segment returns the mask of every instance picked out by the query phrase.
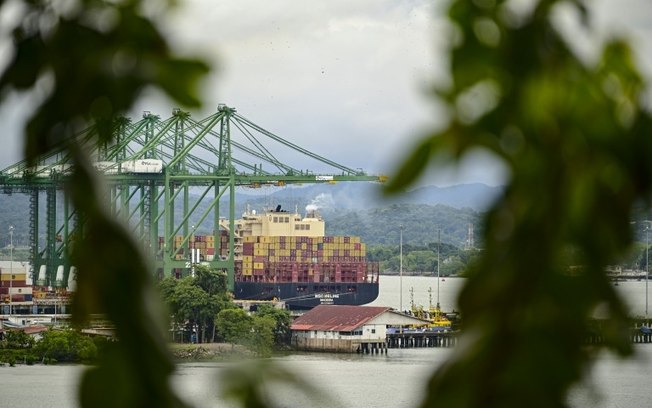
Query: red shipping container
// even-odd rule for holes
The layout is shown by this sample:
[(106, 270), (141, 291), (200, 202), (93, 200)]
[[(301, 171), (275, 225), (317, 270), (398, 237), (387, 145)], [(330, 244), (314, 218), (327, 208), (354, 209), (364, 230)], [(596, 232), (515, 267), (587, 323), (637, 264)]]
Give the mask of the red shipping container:
[(5, 281), (1, 281), (1, 287), (7, 287), (5, 288), (14, 287), (26, 287), (27, 285), (25, 280), (15, 280), (11, 281), (7, 280)]

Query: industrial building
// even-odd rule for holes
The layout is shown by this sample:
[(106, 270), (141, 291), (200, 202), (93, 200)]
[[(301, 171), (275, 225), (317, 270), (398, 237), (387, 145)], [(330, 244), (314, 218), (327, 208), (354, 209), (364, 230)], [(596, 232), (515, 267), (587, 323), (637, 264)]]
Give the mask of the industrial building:
[(380, 353), (386, 351), (387, 328), (404, 327), (414, 325), (425, 325), (429, 322), (400, 313), (388, 307), (351, 306), (337, 305), (319, 305), (298, 318), (291, 324), (292, 338), (292, 344), (296, 349), (303, 350), (335, 352), (363, 352)]

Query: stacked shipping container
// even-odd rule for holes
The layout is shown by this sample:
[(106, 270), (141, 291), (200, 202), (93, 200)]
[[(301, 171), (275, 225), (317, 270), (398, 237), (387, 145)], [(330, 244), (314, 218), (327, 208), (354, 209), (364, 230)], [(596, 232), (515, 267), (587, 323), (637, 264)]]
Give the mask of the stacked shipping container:
[(0, 298), (3, 303), (19, 303), (32, 302), (33, 298), (33, 294), (31, 282), (28, 285), (26, 270), (23, 268), (0, 268)]
[[(335, 282), (348, 282), (352, 283), (365, 282), (367, 274), (378, 271), (368, 271), (374, 266), (366, 261), (366, 248), (359, 237), (339, 236), (322, 236), (318, 237), (296, 236), (245, 236), (242, 241), (241, 255), (236, 251), (235, 280), (243, 282), (273, 282), (277, 283), (316, 282), (328, 283)], [(226, 257), (228, 253), (228, 234), (221, 237), (220, 255)]]
[[(175, 236), (174, 241), (174, 248), (176, 251), (175, 259), (178, 260), (190, 259), (192, 257), (188, 254), (186, 254), (186, 250), (190, 251), (194, 250), (198, 252), (200, 261), (213, 261), (216, 253), (214, 236), (210, 235), (192, 235), (186, 243), (183, 242), (183, 236)], [(159, 236), (159, 249), (162, 249), (164, 242), (164, 238)]]

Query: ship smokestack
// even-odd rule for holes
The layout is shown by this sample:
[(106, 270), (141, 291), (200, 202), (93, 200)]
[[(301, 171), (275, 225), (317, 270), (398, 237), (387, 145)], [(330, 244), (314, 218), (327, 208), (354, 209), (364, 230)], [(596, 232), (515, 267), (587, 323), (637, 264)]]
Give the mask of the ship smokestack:
[(315, 218), (315, 214), (318, 209), (318, 208), (316, 205), (312, 204), (308, 204), (305, 209), (306, 211), (306, 217), (311, 218)]

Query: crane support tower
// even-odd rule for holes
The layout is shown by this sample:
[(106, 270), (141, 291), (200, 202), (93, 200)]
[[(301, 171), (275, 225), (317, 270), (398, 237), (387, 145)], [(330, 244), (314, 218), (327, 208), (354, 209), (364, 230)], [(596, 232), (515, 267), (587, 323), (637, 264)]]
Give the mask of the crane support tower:
[[(367, 175), (362, 170), (349, 168), (300, 147), (264, 129), (237, 113), (236, 109), (220, 103), (216, 113), (201, 120), (194, 120), (189, 113), (175, 109), (167, 120), (146, 111), (137, 123), (123, 117), (116, 120), (113, 128), (114, 136), (111, 144), (98, 144), (96, 128), (91, 126), (77, 136), (75, 142), (86, 147), (96, 170), (106, 179), (108, 208), (115, 217), (123, 220), (145, 252), (150, 254), (156, 273), (159, 277), (188, 275), (199, 258), (193, 250), (194, 238), (200, 225), (212, 224), (206, 239), (214, 242), (218, 254), (218, 245), (228, 245), (228, 257), (208, 257), (201, 261), (213, 268), (227, 271), (229, 288), (234, 288), (234, 273), (235, 189), (242, 186), (257, 187), (266, 185), (279, 186), (308, 183), (332, 183), (342, 181), (384, 181), (384, 176)], [(83, 221), (63, 193), (65, 182), (74, 170), (63, 150), (41, 157), (34, 166), (22, 161), (0, 171), (0, 184), (5, 194), (19, 193), (28, 195), (30, 212), (29, 228), (31, 272), (35, 285), (67, 289), (74, 280), (75, 268), (70, 261), (70, 248), (76, 236), (83, 235)], [(309, 158), (316, 168), (310, 171), (298, 169), (284, 162), (299, 155)], [(228, 231), (228, 242), (224, 242), (221, 230)]]

